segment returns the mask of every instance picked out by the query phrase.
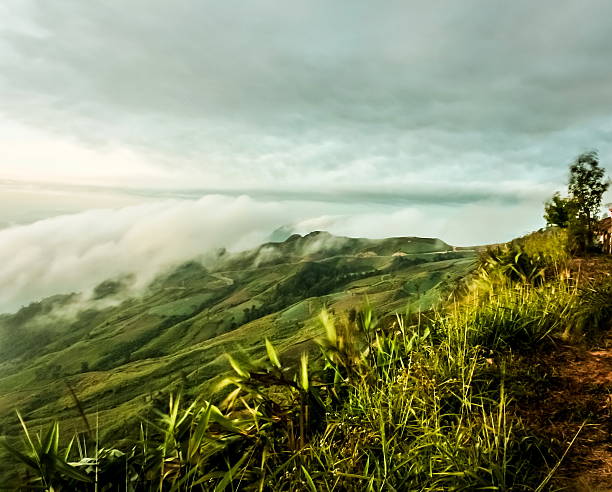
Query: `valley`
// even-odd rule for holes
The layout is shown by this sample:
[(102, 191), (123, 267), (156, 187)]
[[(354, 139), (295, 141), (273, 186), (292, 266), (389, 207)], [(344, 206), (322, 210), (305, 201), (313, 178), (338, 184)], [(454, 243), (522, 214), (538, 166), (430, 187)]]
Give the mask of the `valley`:
[(0, 315), (0, 432), (11, 436), (18, 432), (17, 409), (34, 428), (58, 418), (66, 435), (83, 430), (83, 420), (73, 392), (91, 422), (96, 422), (102, 435), (114, 439), (128, 434), (151, 406), (181, 388), (192, 397), (211, 390), (212, 384), (230, 368), (225, 353), (242, 353), (250, 357), (264, 356), (263, 340), (268, 337), (282, 353), (302, 352), (323, 331), (317, 316), (324, 307), (339, 317), (370, 302), (381, 313), (427, 310), (451, 293), (459, 281), (474, 268), (476, 255), (474, 250), (454, 248), (437, 239), (407, 237), (377, 240), (339, 237), (323, 232), (314, 232), (305, 236), (294, 235), (282, 242), (268, 243), (244, 253), (215, 252), (214, 257), (185, 263), (162, 274), (140, 292), (129, 290), (130, 278), (111, 279), (99, 285), (88, 299), (76, 294), (57, 295), (29, 305), (13, 314)]

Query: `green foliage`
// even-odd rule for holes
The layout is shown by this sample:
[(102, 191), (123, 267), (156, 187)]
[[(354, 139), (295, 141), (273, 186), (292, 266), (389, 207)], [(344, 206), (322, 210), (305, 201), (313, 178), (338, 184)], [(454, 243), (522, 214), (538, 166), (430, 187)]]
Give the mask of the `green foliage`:
[(533, 233), (500, 246), (489, 248), (480, 255), (480, 264), (477, 273), (480, 279), (476, 284), (480, 289), (484, 287), (483, 282), (492, 285), (501, 282), (505, 279), (510, 282), (516, 282), (535, 285), (543, 283), (548, 279), (557, 279), (567, 268), (569, 257), (567, 243), (567, 232), (559, 229), (553, 229), (542, 232)]
[[(471, 292), (457, 312), (458, 316), (464, 317), (462, 323), (471, 327), (470, 333), (471, 343), (495, 350), (511, 348), (527, 351), (537, 348), (554, 334), (569, 337), (580, 336), (581, 318), (588, 318), (587, 314), (596, 303), (583, 293), (576, 278), (572, 278), (569, 268), (570, 257), (567, 242), (567, 231), (560, 229), (549, 229), (525, 236), (505, 245), (488, 250), (482, 254), (479, 267), (471, 285)], [(600, 297), (602, 304), (609, 302)], [(602, 306), (599, 311), (606, 313)]]
[(551, 229), (533, 233), (514, 240), (510, 244), (520, 247), (529, 257), (539, 258), (539, 261), (546, 263), (548, 269), (552, 274), (552, 278), (556, 278), (559, 274), (561, 270), (566, 268), (570, 255), (567, 246), (567, 231), (555, 229)]
[(470, 326), (466, 334), (473, 345), (478, 345), (496, 351), (510, 348), (525, 351), (538, 350), (543, 342), (550, 340), (552, 334), (566, 333), (574, 327), (574, 318), (579, 301), (576, 288), (568, 279), (555, 282), (542, 283), (537, 289), (528, 283), (510, 284), (504, 287), (496, 286), (484, 294), (476, 295), (457, 311), (457, 317), (463, 325)]
[(594, 235), (588, 220), (583, 217), (576, 215), (570, 220), (568, 228), (568, 247), (571, 252), (575, 254), (583, 254), (587, 252), (592, 248)]
[(576, 212), (579, 219), (591, 222), (598, 219), (599, 212), (601, 205), (602, 197), (609, 185), (608, 181), (604, 179), (605, 171), (599, 164), (599, 157), (596, 151), (590, 151), (579, 155), (570, 166), (570, 176), (568, 184), (568, 190), (570, 195), (575, 202), (577, 207)]
[(534, 284), (541, 283), (544, 277), (546, 268), (546, 263), (536, 256), (527, 255), (520, 247), (511, 245), (504, 245), (496, 248), (487, 250), (481, 257), (481, 261), (484, 265), (480, 272), (481, 276), (491, 279), (495, 276), (505, 277), (510, 281)]
[(93, 294), (92, 298), (97, 300), (112, 296), (120, 293), (124, 286), (121, 281), (115, 280), (106, 280), (101, 283), (94, 288)]
[(33, 470), (37, 484), (68, 490), (266, 490), (277, 491), (310, 490), (335, 491), (348, 490), (543, 490), (557, 469), (546, 443), (531, 437), (514, 411), (512, 386), (506, 383), (506, 364), (512, 351), (536, 350), (554, 336), (579, 336), (590, 330), (604, 329), (610, 321), (610, 283), (578, 286), (569, 274), (565, 230), (554, 229), (525, 237), (484, 254), (469, 290), (439, 311), (378, 317), (369, 304), (340, 315), (330, 308), (320, 311), (317, 346), (301, 345), (298, 351), (283, 351), (265, 336), (260, 352), (234, 351), (226, 357), (232, 372), (212, 390), (192, 395), (172, 391), (166, 402), (159, 404), (141, 427), (138, 437), (120, 447), (86, 446), (77, 439), (78, 451), (70, 445), (61, 452), (57, 425), (37, 441), (32, 440), (24, 423), (25, 452), (10, 445), (13, 454)]
[(583, 253), (593, 246), (595, 228), (597, 223), (603, 195), (609, 186), (609, 181), (605, 177), (605, 171), (599, 164), (599, 157), (597, 151), (589, 151), (579, 155), (570, 166), (570, 170), (568, 185), (569, 198), (562, 198), (558, 192), (546, 203), (544, 216), (548, 225), (558, 226), (564, 228), (568, 227), (568, 244), (572, 252)]
[(574, 328), (577, 335), (591, 334), (591, 335), (605, 332), (610, 326), (612, 318), (612, 279), (607, 280), (588, 285), (579, 290), (577, 307), (574, 317)]
[(552, 198), (545, 203), (545, 208), (544, 217), (548, 226), (557, 226), (563, 228), (567, 228), (572, 214), (573, 203), (567, 198), (561, 197), (560, 193), (556, 192), (552, 197)]
[(57, 422), (53, 423), (42, 438), (38, 432), (33, 439), (27, 427), (19, 412), (17, 414), (22, 427), (25, 444), (25, 451), (21, 451), (9, 444), (6, 440), (0, 441), (1, 445), (15, 458), (33, 471), (35, 476), (22, 485), (32, 487), (41, 487), (47, 490), (59, 490), (72, 484), (90, 481), (88, 476), (73, 465), (68, 462), (71, 451), (73, 440), (69, 443), (65, 450), (60, 450), (60, 439), (59, 426)]

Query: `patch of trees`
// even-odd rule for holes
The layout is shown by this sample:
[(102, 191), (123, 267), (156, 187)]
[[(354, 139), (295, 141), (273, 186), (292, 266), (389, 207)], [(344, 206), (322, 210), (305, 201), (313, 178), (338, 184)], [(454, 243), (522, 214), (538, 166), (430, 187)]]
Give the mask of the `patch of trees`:
[(9, 323), (14, 326), (22, 326), (36, 317), (48, 313), (50, 310), (41, 302), (35, 302), (23, 307), (13, 315), (10, 319)]
[(93, 299), (96, 300), (102, 299), (106, 297), (114, 295), (120, 292), (123, 288), (123, 284), (116, 280), (106, 280), (95, 287), (93, 294)]
[[(83, 338), (83, 330), (89, 330), (105, 319), (102, 311), (90, 309), (80, 311), (72, 322), (68, 316), (62, 316), (62, 307), (69, 302), (71, 296), (58, 296), (54, 298), (32, 303), (22, 308), (12, 316), (4, 316), (0, 324), (0, 338), (2, 342), (0, 346), (0, 358), (7, 359), (26, 356), (31, 357), (47, 352), (63, 348)], [(57, 312), (53, 311), (57, 308)]]
[(386, 272), (392, 272), (407, 268), (412, 266), (416, 266), (422, 264), (447, 260), (454, 259), (460, 259), (465, 257), (472, 256), (471, 252), (459, 252), (442, 252), (435, 254), (416, 256), (398, 256), (393, 259), (391, 265), (386, 270)]
[(336, 284), (336, 278), (339, 272), (336, 265), (327, 265), (315, 262), (308, 262), (298, 272), (284, 281), (278, 288), (281, 294), (285, 294), (292, 297), (297, 297), (304, 298), (318, 296), (328, 292), (331, 287)]
[(32, 328), (28, 327), (20, 327), (14, 328), (7, 326), (0, 327), (0, 337), (3, 341), (0, 345), (0, 359), (7, 360), (21, 357), (25, 355), (31, 356), (42, 353), (48, 345), (54, 341), (56, 334), (53, 330), (41, 327)]
[(307, 263), (294, 275), (277, 285), (274, 298), (279, 306), (286, 306), (298, 301), (298, 300), (326, 295), (332, 292), (342, 285), (355, 280), (381, 273), (377, 269), (354, 271), (349, 264), (335, 264), (328, 262), (323, 263), (313, 262)]
[(365, 271), (353, 271), (350, 264), (342, 264), (330, 262), (307, 262), (296, 273), (275, 286), (272, 294), (268, 295), (260, 306), (253, 305), (244, 309), (243, 324), (284, 309), (299, 301), (312, 297), (319, 297), (332, 293), (340, 287), (350, 282), (381, 273), (377, 268)]
[(168, 328), (189, 318), (191, 316), (169, 316), (152, 329), (148, 330), (131, 340), (123, 343), (116, 344), (113, 349), (105, 354), (95, 365), (95, 370), (106, 370), (111, 369), (132, 361), (162, 355), (161, 351), (157, 350), (151, 350), (143, 351), (138, 357), (134, 358), (134, 353), (159, 336)]
[(444, 252), (432, 255), (434, 262), (455, 259), (460, 259), (473, 256), (473, 252), (452, 251), (454, 252)]
[(37, 367), (34, 372), (37, 380), (57, 379), (65, 375), (65, 371), (62, 365), (58, 363), (50, 363), (43, 366)]
[(393, 259), (391, 264), (386, 271), (391, 272), (399, 270), (413, 266), (426, 263), (430, 260), (425, 257), (411, 256), (398, 256)]
[(572, 251), (580, 253), (593, 249), (594, 243), (596, 226), (598, 222), (603, 196), (609, 185), (609, 179), (605, 178), (605, 172), (599, 163), (599, 157), (597, 151), (590, 151), (579, 155), (569, 167), (568, 194), (564, 198), (560, 193), (556, 193), (545, 204), (544, 217), (548, 225), (568, 229), (568, 245)]

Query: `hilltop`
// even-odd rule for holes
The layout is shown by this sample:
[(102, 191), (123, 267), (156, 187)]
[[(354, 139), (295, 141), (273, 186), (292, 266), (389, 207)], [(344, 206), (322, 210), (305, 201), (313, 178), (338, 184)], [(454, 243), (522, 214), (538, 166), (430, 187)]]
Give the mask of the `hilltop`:
[(405, 237), (378, 240), (338, 237), (325, 232), (314, 232), (304, 236), (294, 235), (281, 242), (270, 242), (248, 251), (233, 253), (221, 250), (199, 260), (187, 262), (158, 276), (144, 289), (132, 291), (129, 277), (110, 279), (97, 286), (89, 297), (77, 294), (57, 295), (31, 304), (12, 314), (0, 315), (0, 422), (5, 433), (17, 432), (16, 408), (35, 426), (58, 417), (67, 429), (77, 429), (82, 424), (69, 387), (74, 391), (87, 413), (97, 412), (102, 431), (114, 436), (128, 434), (128, 422), (142, 414), (160, 398), (181, 386), (196, 395), (229, 368), (224, 353), (239, 351), (263, 356), (261, 341), (268, 336), (282, 352), (300, 352), (322, 331), (317, 318), (323, 306), (339, 314), (360, 308), (367, 300), (383, 312), (427, 309), (448, 293), (474, 267), (475, 251), (458, 250), (437, 239)]

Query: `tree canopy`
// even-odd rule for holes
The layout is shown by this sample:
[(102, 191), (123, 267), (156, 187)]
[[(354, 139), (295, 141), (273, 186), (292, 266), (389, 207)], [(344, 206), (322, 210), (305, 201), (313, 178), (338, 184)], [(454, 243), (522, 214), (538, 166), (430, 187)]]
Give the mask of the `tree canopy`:
[(552, 198), (545, 203), (545, 210), (544, 217), (548, 225), (564, 228), (568, 227), (571, 212), (570, 211), (572, 204), (570, 198), (562, 197), (558, 191)]
[(589, 151), (578, 155), (569, 168), (568, 197), (562, 197), (559, 193), (555, 193), (545, 204), (544, 217), (549, 225), (557, 226), (568, 229), (568, 238), (572, 249), (583, 251), (593, 246), (595, 228), (602, 202), (602, 198), (609, 185), (609, 180), (605, 178), (605, 170), (600, 166), (598, 153), (594, 151)]
[(602, 198), (609, 185), (608, 179), (604, 179), (605, 171), (599, 164), (599, 157), (597, 151), (591, 151), (579, 155), (570, 166), (570, 174), (568, 186), (568, 191), (571, 198), (575, 204), (577, 217), (587, 222), (592, 222), (598, 219), (598, 217), (602, 202)]

